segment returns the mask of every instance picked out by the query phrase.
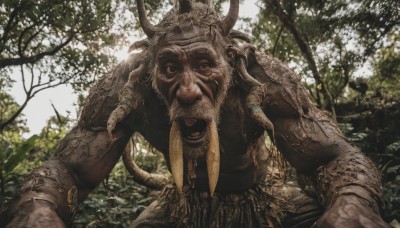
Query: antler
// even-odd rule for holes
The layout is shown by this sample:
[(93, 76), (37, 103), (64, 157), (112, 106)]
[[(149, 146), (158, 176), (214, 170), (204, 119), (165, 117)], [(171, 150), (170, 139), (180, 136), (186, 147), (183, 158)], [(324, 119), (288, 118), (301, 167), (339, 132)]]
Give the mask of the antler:
[(237, 20), (239, 12), (239, 0), (230, 0), (230, 8), (228, 13), (225, 17), (220, 23), (220, 26), (224, 35), (227, 35), (234, 26)]
[(144, 4), (143, 0), (136, 0), (138, 9), (139, 19), (141, 26), (144, 32), (147, 36), (148, 38), (152, 38), (157, 30), (157, 29), (148, 19), (146, 15)]

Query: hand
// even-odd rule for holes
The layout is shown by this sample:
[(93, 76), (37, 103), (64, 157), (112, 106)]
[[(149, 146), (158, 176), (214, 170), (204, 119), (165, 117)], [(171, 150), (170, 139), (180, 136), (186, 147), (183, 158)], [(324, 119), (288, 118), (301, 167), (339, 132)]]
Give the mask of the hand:
[(33, 202), (22, 206), (14, 215), (14, 217), (11, 221), (6, 227), (9, 228), (20, 227), (39, 228), (48, 227), (61, 228), (65, 228), (66, 226), (49, 204), (48, 204), (43, 201), (33, 201)]
[(349, 228), (357, 228), (361, 227), (372, 228), (391, 228), (388, 224), (383, 221), (379, 214), (376, 213), (364, 200), (360, 198), (355, 195), (343, 195), (338, 197), (332, 207), (327, 210), (324, 214), (312, 227), (315, 228), (331, 228), (335, 227), (340, 228), (344, 227)]

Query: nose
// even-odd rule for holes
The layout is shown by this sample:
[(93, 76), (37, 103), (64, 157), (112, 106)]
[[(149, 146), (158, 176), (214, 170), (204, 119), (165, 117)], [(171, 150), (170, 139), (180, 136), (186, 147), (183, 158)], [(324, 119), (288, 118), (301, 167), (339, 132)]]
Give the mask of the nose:
[(195, 83), (193, 81), (190, 75), (186, 74), (182, 79), (176, 94), (177, 99), (182, 102), (186, 104), (193, 104), (196, 100), (200, 100), (203, 94), (199, 86)]

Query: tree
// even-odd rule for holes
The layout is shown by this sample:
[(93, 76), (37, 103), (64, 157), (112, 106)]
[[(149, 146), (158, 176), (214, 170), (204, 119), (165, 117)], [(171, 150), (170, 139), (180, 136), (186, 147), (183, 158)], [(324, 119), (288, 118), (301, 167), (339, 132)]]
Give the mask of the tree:
[[(19, 108), (7, 119), (0, 121), (0, 131), (2, 131), (17, 118), (30, 100), (40, 91), (63, 84), (70, 83), (77, 89), (84, 89), (113, 65), (114, 58), (111, 54), (111, 48), (119, 42), (126, 42), (126, 38), (120, 30), (118, 34), (111, 30), (123, 29), (129, 31), (133, 24), (116, 24), (115, 19), (120, 19), (122, 13), (128, 9), (128, 5), (124, 4), (124, 1), (90, 0), (55, 1), (41, 0), (4, 0), (0, 6), (0, 55), (0, 68), (2, 80), (12, 81), (22, 80), (26, 98)], [(15, 75), (17, 71), (21, 72)], [(21, 79), (17, 78), (19, 74)]]
[[(22, 144), (23, 140), (21, 136), (23, 133), (28, 131), (25, 122), (22, 118), (19, 118), (11, 124), (7, 126), (6, 130), (0, 134), (0, 191), (1, 195), (5, 195), (5, 187), (6, 177), (19, 161), (20, 153), (13, 153), (13, 145)], [(15, 102), (13, 98), (6, 93), (0, 92), (0, 109), (2, 110), (0, 113), (0, 122), (9, 118), (12, 113), (19, 109), (19, 105)], [(0, 89), (5, 85), (0, 81)]]
[(369, 80), (369, 84), (372, 91), (374, 91), (376, 95), (386, 96), (388, 98), (394, 98), (400, 96), (400, 44), (399, 46), (400, 38), (400, 31), (395, 31), (397, 32), (390, 33), (383, 47), (377, 51), (373, 57), (373, 63), (374, 71), (372, 76)]
[[(307, 1), (299, 0), (293, 1), (281, 0), (265, 0), (261, 1), (262, 7), (258, 22), (253, 25), (257, 45), (284, 60), (296, 63), (308, 83), (311, 95), (315, 98), (318, 105), (331, 111), (335, 117), (335, 105), (342, 95), (343, 90), (355, 73), (385, 42), (390, 32), (399, 30), (400, 20), (400, 2), (393, 0), (377, 1), (369, 0), (363, 1), (359, 0), (345, 1)], [(268, 40), (267, 46), (264, 40)]]

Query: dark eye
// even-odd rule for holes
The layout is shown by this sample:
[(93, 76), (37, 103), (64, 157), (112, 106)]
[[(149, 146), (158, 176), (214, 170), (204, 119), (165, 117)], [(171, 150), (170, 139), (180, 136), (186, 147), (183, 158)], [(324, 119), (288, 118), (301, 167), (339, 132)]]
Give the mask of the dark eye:
[(166, 74), (175, 74), (177, 72), (177, 68), (176, 64), (169, 62), (165, 64), (164, 65), (164, 70)]
[(204, 60), (202, 60), (197, 67), (197, 69), (200, 71), (204, 71), (202, 72), (207, 71), (210, 69), (211, 65), (209, 62), (210, 61)]

